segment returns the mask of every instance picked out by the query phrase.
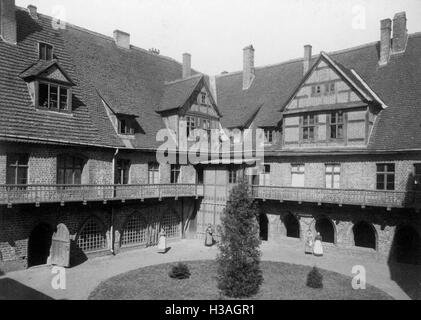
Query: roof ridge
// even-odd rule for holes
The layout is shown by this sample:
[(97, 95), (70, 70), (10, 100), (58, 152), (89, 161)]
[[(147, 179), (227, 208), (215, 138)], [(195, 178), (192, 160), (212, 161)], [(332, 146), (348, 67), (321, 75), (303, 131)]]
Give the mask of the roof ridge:
[[(337, 50), (329, 52), (325, 52), (330, 56), (335, 55), (346, 53), (362, 49), (362, 48), (369, 47), (375, 45), (376, 45), (381, 41), (373, 41), (368, 43), (359, 45), (344, 49)], [(294, 58), (282, 62), (264, 65), (262, 66), (255, 67), (256, 71), (258, 69), (263, 69), (268, 68), (285, 65), (292, 63), (299, 62), (305, 60), (302, 58)], [(234, 71), (232, 72), (216, 75), (216, 77), (223, 77), (232, 76), (243, 72), (241, 71)], [(417, 37), (421, 37), (421, 32), (416, 32), (408, 35), (410, 38)], [(320, 55), (321, 54), (317, 54), (312, 56), (312, 59), (317, 59)]]
[[(62, 21), (65, 23), (66, 27), (69, 27), (79, 31), (87, 33), (93, 36), (95, 36), (114, 43), (114, 41), (113, 37), (85, 28), (66, 21)], [(131, 44), (130, 49), (142, 52), (152, 56), (157, 57), (161, 59), (177, 63), (177, 64), (182, 65), (182, 63), (171, 57), (159, 54), (159, 55), (152, 53), (148, 50)], [(53, 20), (53, 17), (49, 15), (38, 12), (38, 16), (51, 20)], [(22, 11), (26, 12), (28, 11), (27, 9), (22, 7), (16, 6), (16, 8)]]
[(169, 85), (177, 83), (179, 83), (190, 80), (201, 77), (203, 77), (206, 75), (199, 73), (194, 75), (193, 75), (187, 78), (179, 79), (172, 81), (165, 81), (165, 85)]

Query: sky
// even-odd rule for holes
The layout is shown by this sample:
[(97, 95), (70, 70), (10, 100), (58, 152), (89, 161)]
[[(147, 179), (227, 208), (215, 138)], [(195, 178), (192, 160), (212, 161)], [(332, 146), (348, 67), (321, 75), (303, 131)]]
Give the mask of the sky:
[(255, 66), (263, 66), (303, 57), (305, 44), (313, 45), (313, 53), (336, 51), (380, 40), (380, 20), (393, 17), (396, 12), (406, 11), (408, 20), (408, 29), (410, 33), (421, 32), (421, 0), (245, 0), (16, 0), (17, 6), (26, 7), (30, 4), (37, 6), (39, 12), (57, 17), (70, 23), (110, 36), (116, 28), (131, 33), (131, 44), (145, 49), (156, 48), (160, 50), (161, 54), (181, 61), (183, 52), (192, 53), (192, 68), (210, 75), (217, 75), (224, 71), (232, 72), (241, 70), (243, 61), (243, 48), (251, 44), (255, 47)]

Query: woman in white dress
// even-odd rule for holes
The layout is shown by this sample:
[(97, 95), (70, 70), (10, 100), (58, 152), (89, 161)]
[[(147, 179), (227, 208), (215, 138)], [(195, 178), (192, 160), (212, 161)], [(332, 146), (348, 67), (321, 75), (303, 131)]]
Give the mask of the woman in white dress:
[(167, 251), (167, 244), (166, 233), (164, 229), (162, 228), (160, 233), (159, 236), (158, 249), (158, 253), (160, 253), (165, 254)]
[(315, 237), (314, 250), (314, 255), (318, 257), (322, 257), (324, 254), (322, 241), (323, 241), (322, 237), (319, 232), (318, 234), (317, 232), (317, 236)]
[(208, 247), (212, 247), (214, 244), (213, 229), (211, 225), (209, 225), (206, 231), (205, 246)]
[(305, 243), (305, 254), (310, 254), (310, 255), (314, 253), (314, 245), (313, 234), (311, 230), (308, 230), (307, 233)]

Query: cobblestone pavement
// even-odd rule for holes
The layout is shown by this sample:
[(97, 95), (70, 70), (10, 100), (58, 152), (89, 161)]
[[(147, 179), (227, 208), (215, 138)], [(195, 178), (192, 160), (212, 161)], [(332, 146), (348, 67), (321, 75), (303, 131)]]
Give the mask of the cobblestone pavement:
[[(147, 266), (181, 261), (214, 259), (217, 253), (217, 248), (206, 248), (200, 241), (186, 240), (171, 244), (171, 250), (165, 255), (158, 254), (156, 248), (151, 248), (120, 253), (116, 256), (107, 256), (90, 260), (79, 266), (66, 270), (67, 290), (54, 290), (51, 285), (53, 276), (51, 267), (38, 267), (27, 270), (10, 273), (0, 278), (0, 299), (57, 299), (82, 300), (87, 299), (90, 293), (103, 281), (119, 274)], [(391, 274), (389, 266), (375, 261), (337, 254), (320, 258), (304, 255), (301, 242), (289, 241), (286, 245), (272, 244), (262, 244), (263, 260), (284, 262), (302, 265), (317, 266), (323, 269), (340, 273), (352, 277), (352, 266), (361, 265), (365, 267), (367, 272), (367, 282), (384, 291), (396, 299), (410, 299), (408, 288), (391, 280)], [(415, 269), (411, 272), (421, 274), (420, 269)]]

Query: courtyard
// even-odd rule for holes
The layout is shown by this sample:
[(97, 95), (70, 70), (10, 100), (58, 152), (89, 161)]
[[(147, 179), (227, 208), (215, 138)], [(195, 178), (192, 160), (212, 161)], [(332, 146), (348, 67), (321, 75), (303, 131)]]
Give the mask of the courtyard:
[[(66, 290), (55, 290), (52, 286), (53, 277), (52, 268), (44, 266), (32, 268), (28, 270), (9, 273), (0, 277), (0, 299), (47, 299), (70, 300), (86, 300), (105, 281), (144, 268), (174, 263), (182, 261), (203, 261), (199, 264), (211, 264), (217, 254), (217, 247), (206, 248), (201, 241), (193, 240), (186, 240), (170, 244), (171, 249), (164, 255), (158, 254), (156, 248), (152, 248), (123, 252), (116, 256), (106, 256), (90, 260), (76, 267), (66, 270)], [(365, 267), (368, 287), (372, 286), (382, 291), (391, 298), (401, 300), (420, 299), (421, 276), (421, 267), (406, 265), (392, 266), (369, 259), (337, 253), (328, 254), (321, 258), (303, 255), (302, 242), (286, 239), (283, 245), (273, 243), (263, 243), (262, 248), (263, 268), (273, 268), (272, 264), (266, 264), (267, 261), (309, 267), (316, 265), (322, 270), (336, 273), (349, 278), (349, 287), (351, 287), (352, 270), (353, 266), (360, 265)], [(167, 272), (163, 272), (161, 277), (168, 278)], [(370, 299), (361, 294), (360, 299)], [(106, 299), (114, 299), (108, 295)], [(300, 271), (303, 267), (297, 267)]]

